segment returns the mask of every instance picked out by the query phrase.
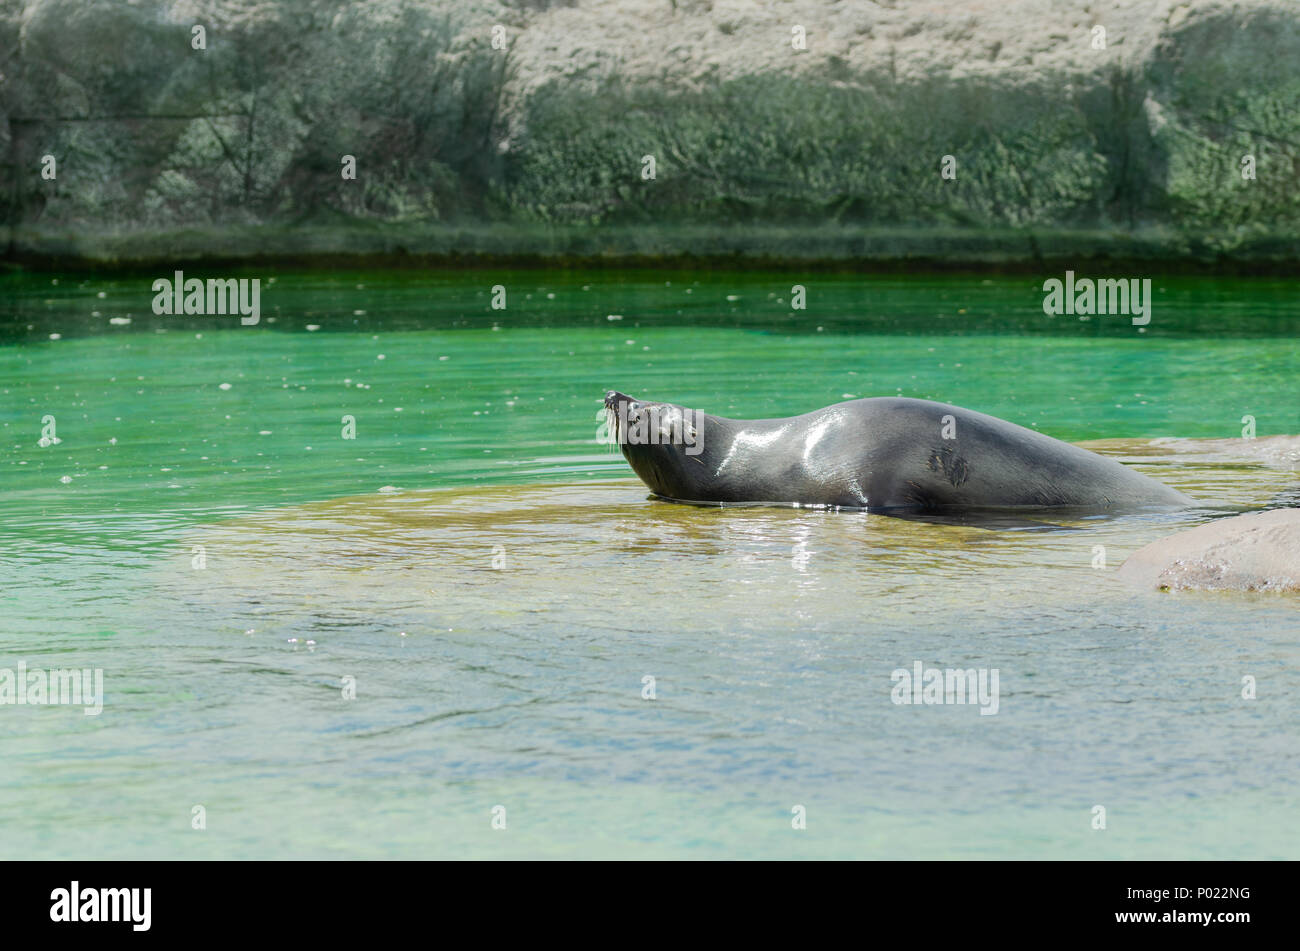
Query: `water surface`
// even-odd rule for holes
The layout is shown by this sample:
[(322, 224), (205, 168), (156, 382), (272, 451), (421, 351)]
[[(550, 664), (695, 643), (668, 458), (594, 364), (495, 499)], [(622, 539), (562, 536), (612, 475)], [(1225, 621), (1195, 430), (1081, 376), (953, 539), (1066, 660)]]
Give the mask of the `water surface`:
[[(1298, 433), (1295, 283), (1161, 280), (1151, 325), (1044, 317), (1040, 283), (1021, 278), (646, 273), (274, 274), (257, 328), (226, 318), (156, 318), (148, 311), (152, 276), (14, 275), (0, 280), (0, 571), (0, 666), (103, 667), (107, 697), (100, 717), (61, 707), (0, 707), (0, 808), (8, 855), (116, 856), (1296, 857), (1298, 663), (1295, 599), (1273, 595), (1157, 594), (1123, 587), (1113, 571), (1138, 546), (1223, 512), (1033, 520), (996, 528), (786, 509), (709, 509), (652, 502), (621, 459), (595, 443), (601, 394), (609, 387), (733, 416), (789, 415), (852, 397), (897, 394), (955, 402), (1103, 450), (1216, 506), (1261, 506), (1297, 485), (1295, 444), (1275, 437)], [(891, 672), (919, 660), (928, 666), (1000, 670), (1000, 710), (891, 703)], [(788, 309), (792, 284), (807, 286), (808, 310)], [(39, 446), (44, 416), (54, 416), (59, 443)], [(790, 829), (794, 805), (806, 807), (807, 830)], [(508, 289), (505, 311), (489, 307), (496, 284)], [(1245, 675), (1257, 679), (1258, 700), (1240, 698)], [(1092, 830), (1094, 806), (1106, 806), (1107, 830)], [(202, 804), (208, 829), (191, 829), (192, 807)], [(1248, 415), (1261, 439), (1240, 439)]]

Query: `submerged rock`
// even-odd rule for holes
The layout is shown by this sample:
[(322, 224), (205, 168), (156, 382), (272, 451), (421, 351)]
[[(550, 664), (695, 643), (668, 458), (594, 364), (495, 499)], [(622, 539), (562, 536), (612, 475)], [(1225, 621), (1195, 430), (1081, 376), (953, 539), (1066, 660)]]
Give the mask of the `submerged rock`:
[(1119, 568), (1119, 576), (1134, 583), (1169, 590), (1190, 589), (1256, 591), (1300, 591), (1300, 509), (1279, 509), (1220, 519), (1165, 538), (1139, 549)]

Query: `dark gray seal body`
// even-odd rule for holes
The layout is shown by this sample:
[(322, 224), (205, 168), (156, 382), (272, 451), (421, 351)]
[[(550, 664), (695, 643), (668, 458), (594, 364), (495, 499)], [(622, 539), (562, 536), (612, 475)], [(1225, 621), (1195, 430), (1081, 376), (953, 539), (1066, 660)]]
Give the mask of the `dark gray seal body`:
[(963, 509), (1070, 507), (1097, 509), (1190, 506), (1193, 499), (1118, 462), (1001, 419), (951, 405), (918, 399), (885, 397), (851, 400), (795, 417), (757, 420), (733, 420), (670, 404), (641, 401), (611, 390), (605, 400), (612, 432), (633, 469), (658, 497), (682, 502), (796, 504), (878, 510), (959, 511)]

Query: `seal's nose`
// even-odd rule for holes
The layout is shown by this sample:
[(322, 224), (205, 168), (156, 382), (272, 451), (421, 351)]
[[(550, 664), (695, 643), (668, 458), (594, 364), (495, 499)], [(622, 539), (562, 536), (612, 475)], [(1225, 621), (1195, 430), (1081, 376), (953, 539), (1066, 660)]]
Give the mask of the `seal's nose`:
[(618, 391), (610, 390), (605, 392), (605, 406), (610, 409), (616, 410), (620, 404), (632, 402), (632, 398)]

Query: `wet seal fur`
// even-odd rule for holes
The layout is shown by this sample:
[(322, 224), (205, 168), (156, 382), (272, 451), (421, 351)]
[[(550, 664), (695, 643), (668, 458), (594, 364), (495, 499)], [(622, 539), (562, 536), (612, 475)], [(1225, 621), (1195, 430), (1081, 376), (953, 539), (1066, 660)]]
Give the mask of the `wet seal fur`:
[(1178, 508), (1196, 504), (1191, 498), (1116, 461), (1000, 419), (952, 405), (918, 399), (886, 397), (851, 400), (794, 417), (757, 420), (727, 419), (672, 404), (637, 400), (614, 390), (604, 397), (610, 430), (630, 465), (656, 496), (673, 502), (798, 505), (900, 512), (936, 512), (999, 508), (1072, 508), (1095, 509)]

